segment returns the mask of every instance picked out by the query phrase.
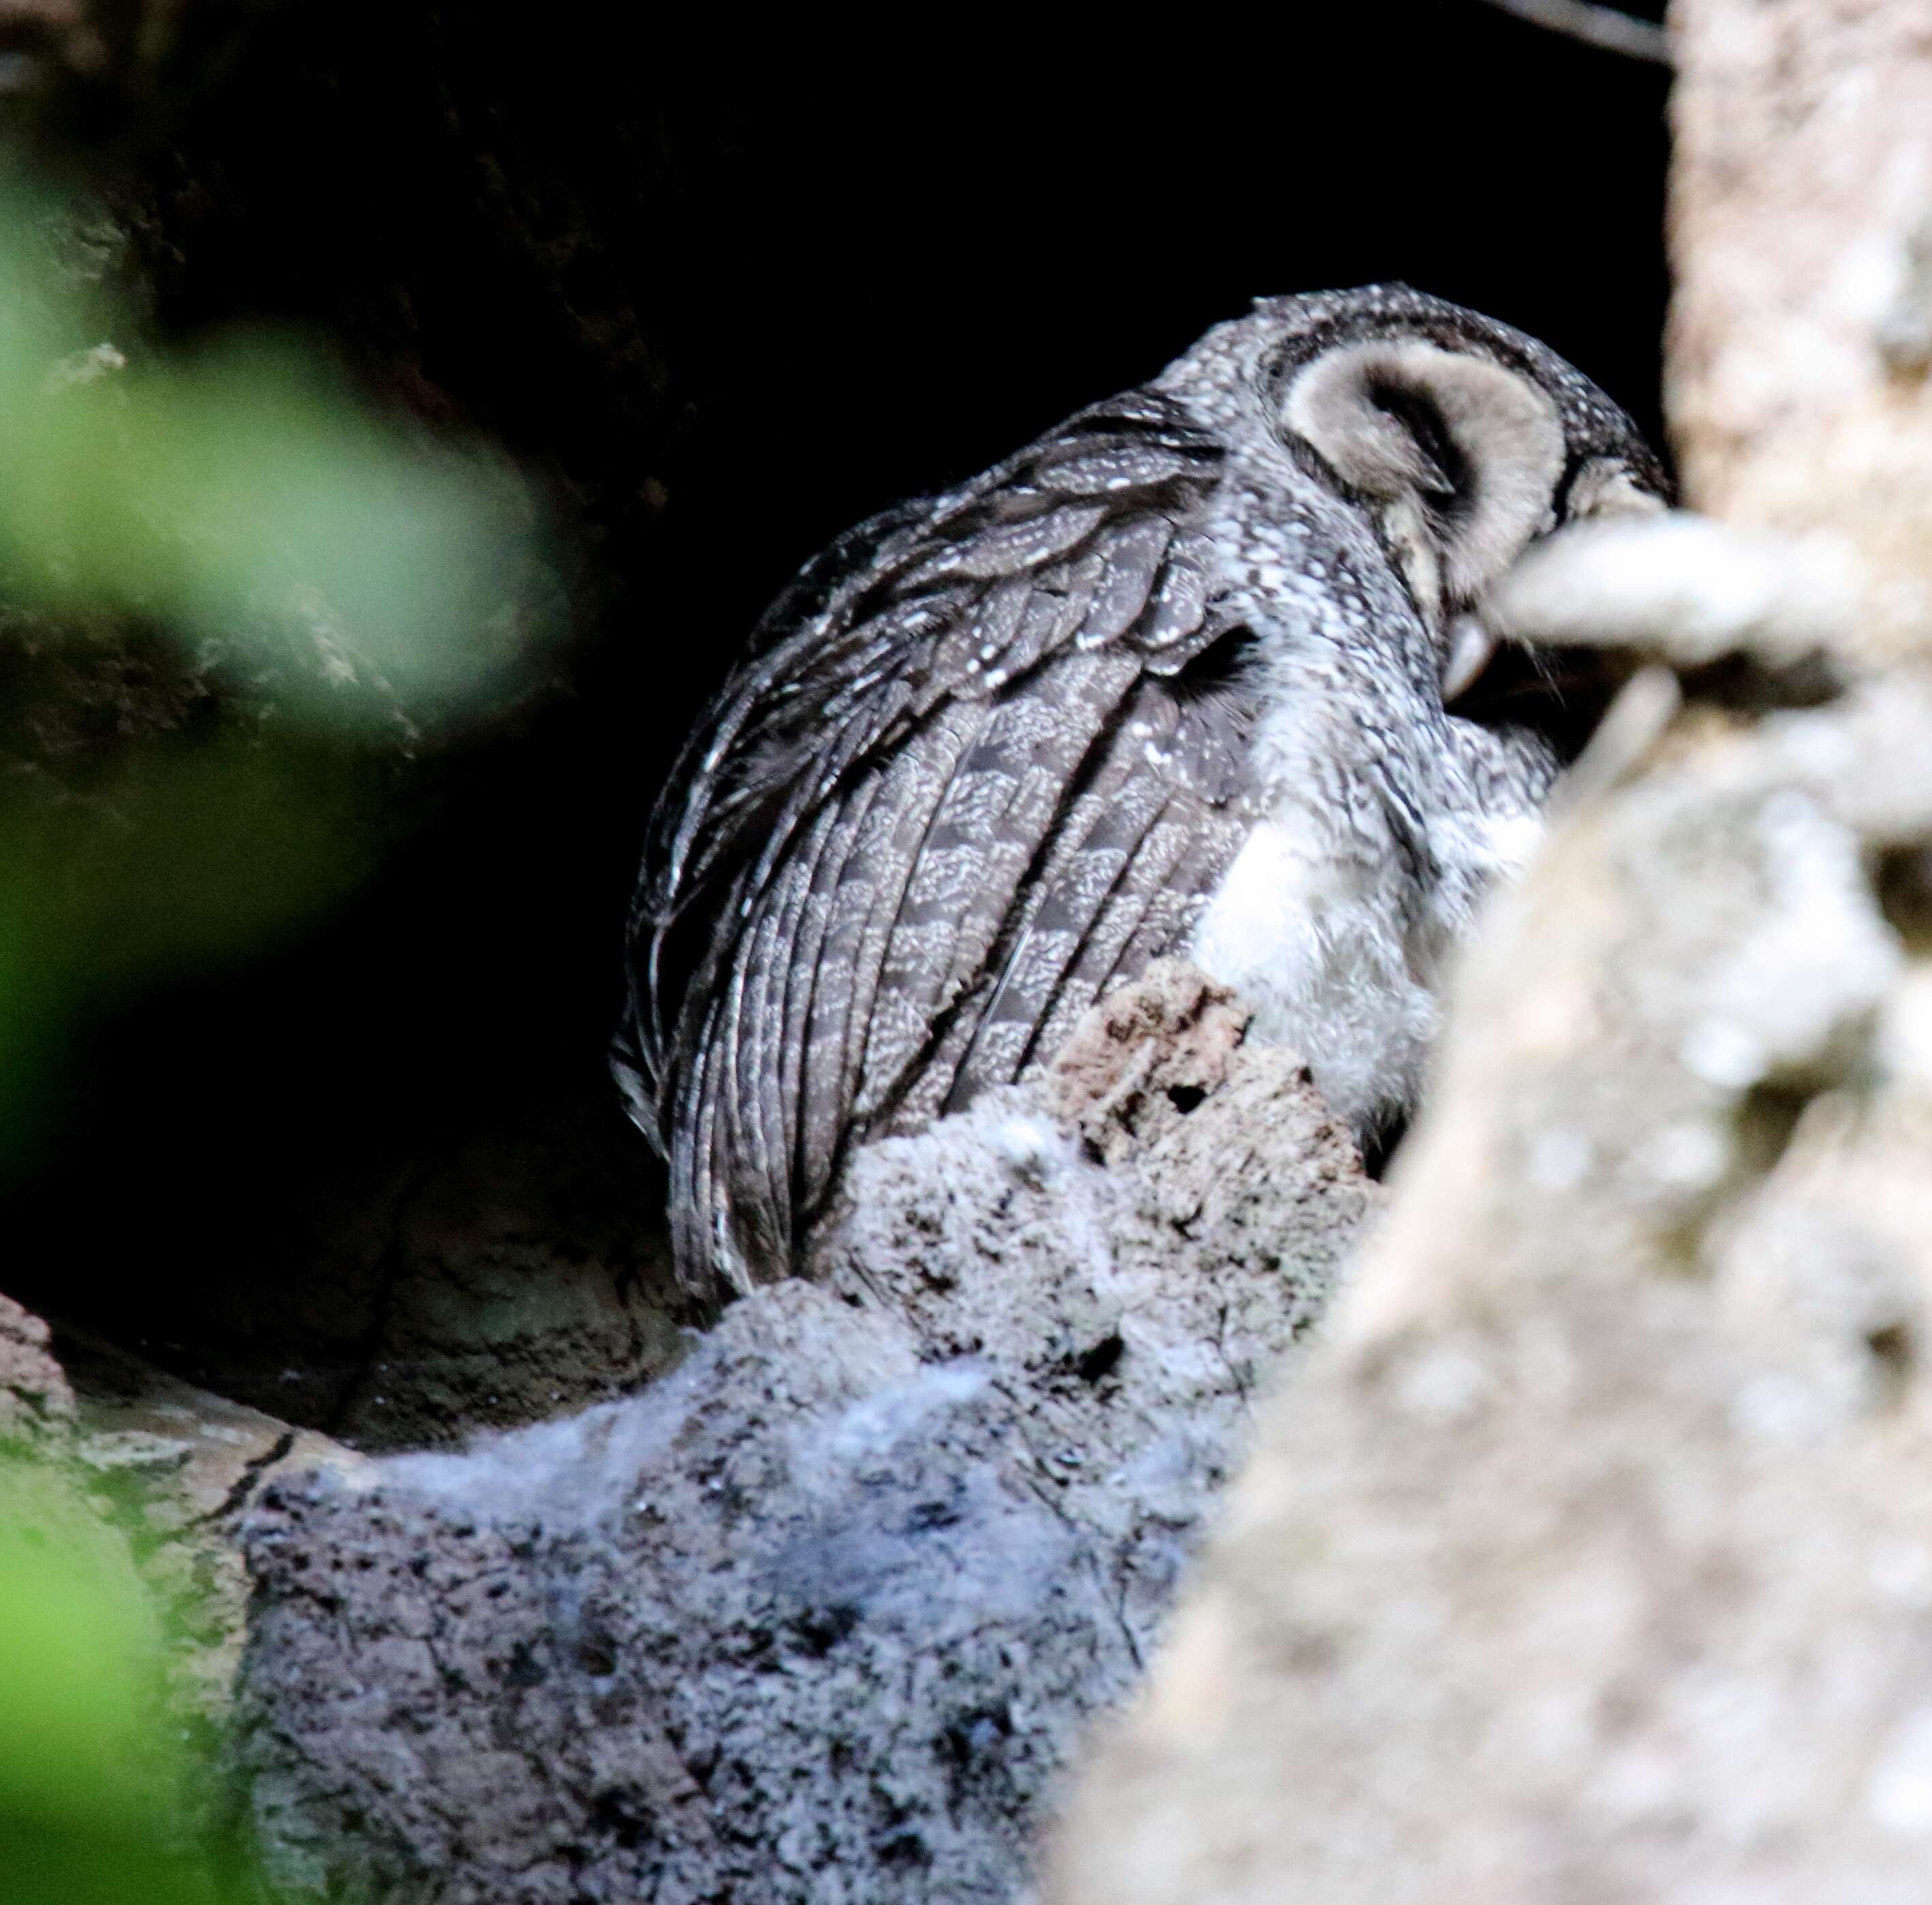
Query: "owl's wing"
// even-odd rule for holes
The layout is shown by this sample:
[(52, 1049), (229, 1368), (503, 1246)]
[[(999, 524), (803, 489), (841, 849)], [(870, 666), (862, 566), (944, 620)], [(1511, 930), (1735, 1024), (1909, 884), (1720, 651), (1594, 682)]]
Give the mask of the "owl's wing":
[(1086, 412), (971, 485), (854, 531), (806, 571), (762, 623), (752, 657), (706, 719), (661, 806), (632, 924), (632, 1036), (671, 1168), (674, 1230), (680, 1266), (739, 1287), (783, 1274), (799, 1230), (820, 1205), (853, 1137), (962, 1104), (977, 1089), (1017, 1077), (1108, 984), (1174, 944), (1246, 831), (1241, 729), (1252, 712), (1234, 659), (1246, 637), (1215, 601), (1204, 506), (1219, 480), (1220, 450), (1160, 396), (1138, 392)]

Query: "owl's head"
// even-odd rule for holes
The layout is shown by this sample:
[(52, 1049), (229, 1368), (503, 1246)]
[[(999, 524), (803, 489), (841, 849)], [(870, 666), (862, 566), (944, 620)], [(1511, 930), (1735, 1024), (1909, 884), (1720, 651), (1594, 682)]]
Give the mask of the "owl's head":
[(1260, 301), (1250, 316), (1228, 328), (1217, 376), (1234, 371), (1243, 427), (1267, 432), (1276, 445), (1363, 510), (1402, 580), (1438, 651), (1444, 703), (1456, 702), (1488, 669), (1499, 645), (1484, 621), (1485, 598), (1533, 543), (1573, 523), (1666, 508), (1670, 485), (1658, 460), (1628, 415), (1583, 375), (1534, 339), (1484, 316), (1397, 285), (1380, 286)]

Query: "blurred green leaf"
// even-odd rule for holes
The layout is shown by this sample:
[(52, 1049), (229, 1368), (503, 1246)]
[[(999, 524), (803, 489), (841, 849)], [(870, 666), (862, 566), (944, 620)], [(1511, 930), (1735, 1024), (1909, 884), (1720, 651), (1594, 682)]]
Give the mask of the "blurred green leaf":
[(249, 648), (275, 675), (290, 713), (333, 723), (448, 717), (532, 669), (541, 636), (528, 610), (540, 571), (538, 527), (526, 490), (506, 461), (398, 421), (380, 421), (320, 357), (287, 340), (243, 333), (187, 353), (126, 358), (112, 342), (72, 348), (100, 313), (81, 308), (34, 237), (50, 214), (17, 187), (0, 189), (0, 595), (53, 613), (133, 614), (158, 621), (183, 637)]
[(186, 1769), (163, 1723), (154, 1627), (136, 1576), (111, 1532), (92, 1520), (83, 1504), (17, 1455), (0, 1452), (0, 1896), (14, 1905), (188, 1905), (215, 1898), (208, 1861), (176, 1840), (170, 1821)]
[[(140, 348), (110, 309), (57, 265), (58, 208), (0, 169), (0, 616), (13, 678), (47, 697), (2, 710), (14, 775), (0, 786), (0, 1167), (26, 1155), (40, 1101), (75, 1023), (140, 987), (250, 955), (340, 901), (371, 869), (377, 850), (366, 744), (390, 762), (524, 692), (540, 658), (550, 599), (530, 493), (504, 459), (373, 412), (320, 355), (287, 339), (241, 334), (169, 353)], [(171, 647), (172, 669), (144, 672), (139, 633)], [(190, 731), (206, 714), (214, 740)]]
[(118, 1592), (107, 1572), (74, 1537), (62, 1503), (50, 1500), (37, 1509), (29, 1499), (0, 1509), (13, 1524), (0, 1535), (0, 1811), (45, 1820), (132, 1821), (148, 1796), (135, 1773), (142, 1734), (153, 1719), (141, 1700), (141, 1671), (152, 1664), (146, 1653), (141, 1610), (130, 1583)]
[[(151, 349), (59, 261), (60, 208), (5, 172), (0, 158), (0, 624), (10, 681), (34, 690), (5, 709), (8, 777), (0, 786), (0, 1167), (24, 1157), (75, 1026), (148, 985), (249, 958), (338, 903), (371, 869), (389, 831), (367, 740), (379, 735), (384, 760), (523, 691), (540, 658), (550, 600), (534, 504), (507, 460), (375, 413), (316, 352), (285, 338), (238, 334), (184, 352)], [(119, 1537), (56, 1488), (38, 1507), (24, 1463), (0, 1445), (0, 1905), (206, 1905), (215, 1896), (206, 1859), (176, 1843), (186, 1764), (159, 1703), (155, 1623)]]

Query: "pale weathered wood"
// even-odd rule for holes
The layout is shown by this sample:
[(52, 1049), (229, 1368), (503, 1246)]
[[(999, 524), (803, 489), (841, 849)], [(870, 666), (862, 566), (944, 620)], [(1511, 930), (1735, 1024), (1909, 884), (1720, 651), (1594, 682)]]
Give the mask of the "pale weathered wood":
[(1854, 545), (1876, 572), (1861, 650), (1875, 657), (1932, 649), (1932, 9), (1918, 0), (1680, 0), (1672, 13), (1680, 69), (1672, 113), (1676, 143), (1670, 218), (1677, 287), (1671, 320), (1666, 401), (1689, 500), (1742, 526), (1842, 536)]

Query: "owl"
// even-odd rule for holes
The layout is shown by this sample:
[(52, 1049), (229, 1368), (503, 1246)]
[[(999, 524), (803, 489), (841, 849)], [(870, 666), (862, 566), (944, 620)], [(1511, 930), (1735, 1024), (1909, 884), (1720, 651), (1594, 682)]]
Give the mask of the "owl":
[(1530, 544), (1578, 519), (1663, 507), (1664, 472), (1624, 413), (1550, 349), (1504, 325), (1398, 285), (1273, 299), (1216, 328), (1147, 385), (1086, 409), (971, 481), (866, 522), (808, 565), (757, 625), (748, 655), (700, 723), (656, 807), (628, 930), (628, 1004), (613, 1061), (638, 1120), (668, 1159), (674, 1248), (689, 1284), (721, 1295), (784, 1275), (856, 1141), (920, 1124), (1044, 1063), (1086, 1008), (1162, 954), (1181, 954), (1238, 990), (1256, 1012), (1251, 1035), (1296, 1047), (1334, 1112), (1370, 1140), (1413, 1105), (1436, 1023), (1443, 967), (1488, 884), (1518, 866), (1538, 837), (1540, 808), (1592, 712), (1586, 688), (1484, 625), (1485, 595)]

